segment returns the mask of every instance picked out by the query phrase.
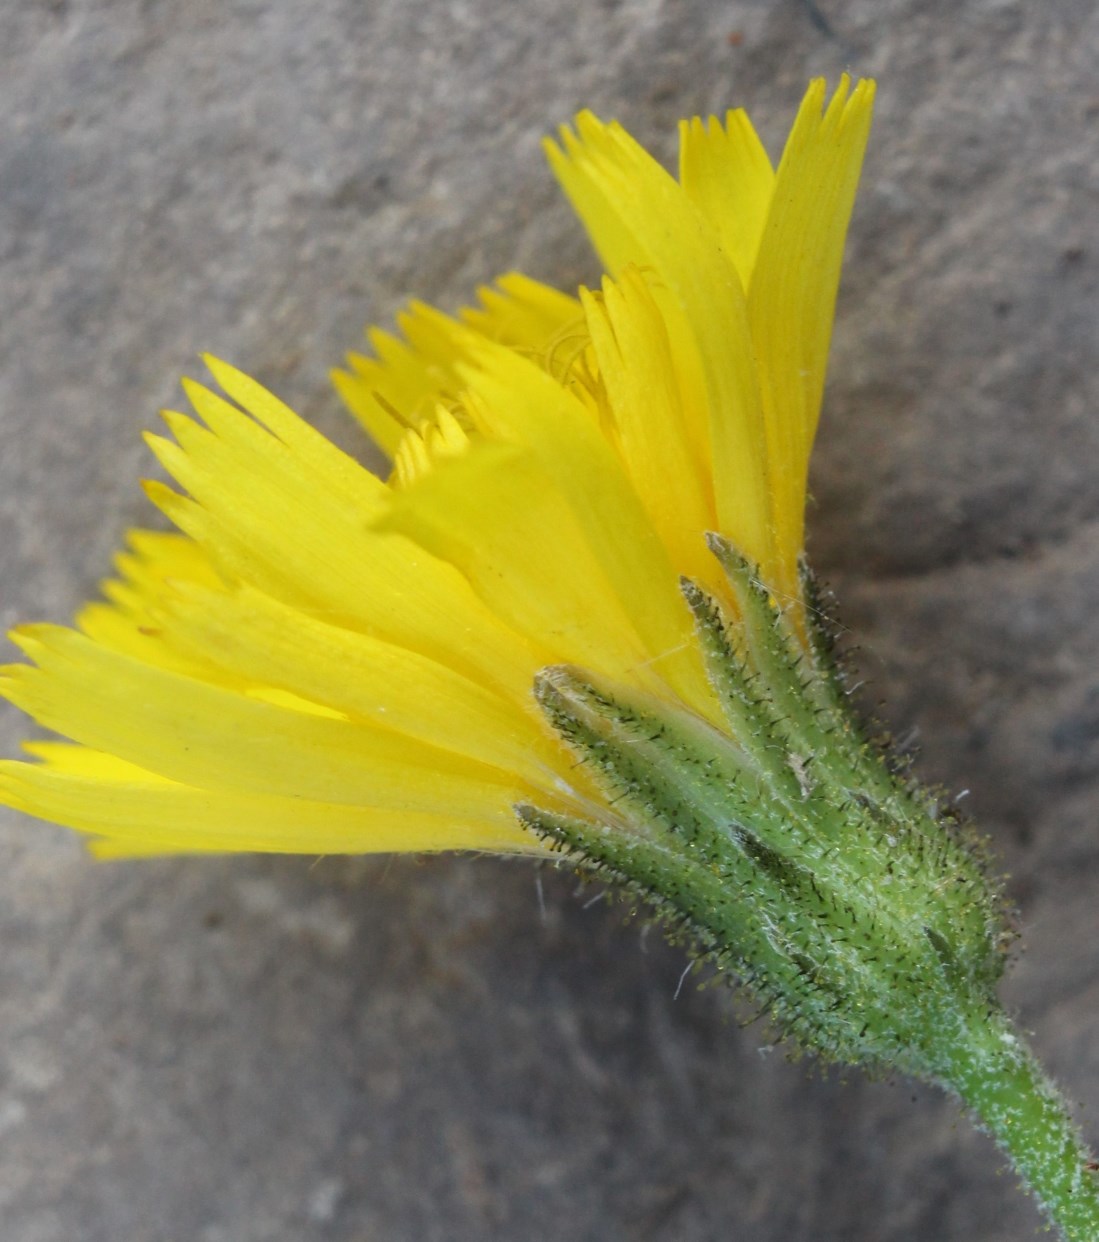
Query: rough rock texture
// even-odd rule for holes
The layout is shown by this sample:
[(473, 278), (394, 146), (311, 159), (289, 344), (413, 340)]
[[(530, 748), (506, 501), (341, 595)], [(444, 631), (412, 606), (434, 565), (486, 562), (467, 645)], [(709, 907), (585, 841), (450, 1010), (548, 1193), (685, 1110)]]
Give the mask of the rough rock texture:
[[(849, 69), (881, 78), (880, 106), (850, 248), (811, 515), (813, 556), (840, 592), (872, 689), (900, 734), (916, 730), (928, 777), (961, 790), (1010, 870), (1028, 948), (1006, 990), (1095, 1140), (1099, 1130), (1099, 384), (1096, 377), (1099, 249), (1099, 18), (1090, 0), (633, 0), (522, 5), (500, 0), (235, 0), (23, 0), (0, 11), (0, 610), (3, 620), (67, 616), (93, 589), (126, 525), (149, 518), (135, 481), (150, 465), (138, 437), (204, 347), (245, 366), (344, 442), (357, 443), (324, 378), (367, 319), (383, 320), (411, 293), (454, 307), (477, 282), (513, 265), (569, 286), (596, 270), (537, 153), (539, 135), (583, 104), (616, 115), (667, 154), (678, 116), (746, 102), (775, 142), (810, 75)], [(684, 959), (552, 870), (482, 860), (199, 860), (93, 866), (69, 834), (5, 816), (0, 837), (0, 1217), (6, 1242), (195, 1242), (701, 1239), (1025, 1242), (1038, 1222), (992, 1148), (935, 1091), (794, 1065), (738, 1024), (725, 992), (679, 985)], [(10, 710), (0, 718), (8, 754), (24, 728)]]

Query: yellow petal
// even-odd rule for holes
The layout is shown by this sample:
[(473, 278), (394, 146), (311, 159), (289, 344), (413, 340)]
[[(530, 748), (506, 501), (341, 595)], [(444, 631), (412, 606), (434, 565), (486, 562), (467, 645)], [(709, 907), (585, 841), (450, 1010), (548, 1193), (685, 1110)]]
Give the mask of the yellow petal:
[(359, 419), (375, 442), (391, 458), (404, 434), (411, 427), (415, 427), (439, 401), (449, 395), (450, 376), (447, 371), (419, 354), (394, 335), (372, 328), (367, 335), (375, 357), (352, 353), (347, 356), (348, 370), (332, 370), (331, 378), (339, 394), (352, 413)]
[(547, 362), (555, 344), (566, 335), (582, 327), (582, 312), (578, 300), (518, 272), (509, 272), (498, 278), (494, 285), (478, 288), (479, 307), (463, 309), (460, 320), (494, 342), (506, 345), (540, 361)]
[(478, 601), (458, 571), (397, 535), (370, 531), (366, 526), (388, 497), (388, 490), (376, 478), (363, 488), (372, 503), (359, 507), (349, 501), (346, 490), (326, 489), (304, 471), (295, 474), (291, 449), (264, 432), (271, 444), (262, 451), (206, 430), (180, 415), (167, 415), (179, 442), (149, 436), (151, 446), (166, 469), (191, 493), (192, 502), (155, 482), (146, 488), (150, 496), (175, 523), (201, 545), (224, 576), (247, 582), (277, 599), (339, 623), (389, 639), (494, 684), (514, 685), (520, 674), (530, 678), (531, 652)]
[(715, 502), (719, 526), (750, 558), (767, 568), (773, 560), (766, 446), (743, 288), (733, 262), (723, 251), (716, 234), (679, 184), (617, 124), (606, 125), (587, 112), (577, 118), (578, 135), (566, 128), (561, 131), (562, 147), (547, 142), (547, 153), (554, 170), (613, 276), (629, 262), (655, 273), (652, 286), (660, 304), (685, 392), (691, 394), (688, 410), (701, 411), (706, 421), (701, 439), (712, 465)]
[(97, 643), (117, 652), (135, 657), (143, 662), (183, 674), (211, 677), (236, 686), (236, 678), (218, 678), (206, 662), (195, 660), (166, 641), (161, 620), (156, 624), (149, 622), (135, 623), (127, 613), (115, 606), (102, 603), (93, 603), (84, 606), (77, 615), (76, 623), (79, 630)]
[(572, 510), (534, 454), (517, 446), (482, 443), (444, 469), (427, 474), (398, 496), (380, 529), (399, 531), (460, 570), (489, 609), (539, 647), (538, 664), (570, 661), (599, 667), (614, 666), (620, 674), (647, 661), (649, 653)]
[(709, 471), (698, 459), (665, 323), (642, 274), (628, 265), (617, 283), (605, 277), (600, 296), (582, 291), (582, 299), (601, 378), (609, 399), (617, 444), (628, 473), (678, 571), (703, 582), (713, 576), (713, 561), (699, 533), (717, 526)]
[[(207, 353), (203, 359), (223, 391), (285, 447), (298, 470), (353, 508), (363, 510), (377, 502), (380, 490), (377, 478), (249, 376)], [(246, 422), (225, 401), (202, 386), (185, 381), (185, 388), (196, 411), (214, 431), (227, 439), (235, 428), (247, 434)], [(255, 445), (254, 436), (245, 442)]]
[[(449, 319), (415, 301), (397, 319), (404, 339), (372, 328), (367, 333), (374, 357), (350, 353), (347, 370), (332, 372), (334, 384), (347, 405), (390, 458), (394, 456), (406, 432), (432, 420), (436, 406), (453, 404), (459, 387), (456, 366), (461, 356), (461, 336), (449, 333)], [(518, 273), (506, 273), (493, 285), (478, 290), (480, 306), (462, 310), (459, 317), (465, 328), (518, 350), (550, 369), (558, 358), (558, 347), (583, 322), (578, 300)]]
[[(385, 505), (386, 487), (378, 478), (331, 445), (332, 455), (324, 454), (306, 443), (289, 442), (202, 385), (185, 378), (182, 385), (194, 410), (210, 430), (207, 434), (193, 420), (169, 411), (163, 415), (177, 438), (189, 437), (192, 443), (202, 442), (208, 455), (216, 454), (215, 468), (231, 470), (243, 461), (249, 462), (285, 494), (303, 496), (319, 492), (324, 495), (326, 504), (357, 517), (368, 516)], [(181, 438), (184, 447), (190, 441)]]
[(200, 547), (182, 535), (148, 531), (130, 531), (127, 537), (129, 548), (113, 558), (119, 576), (100, 583), (100, 589), (110, 603), (94, 602), (81, 607), (74, 622), (85, 635), (112, 649), (174, 671), (210, 676), (213, 668), (207, 663), (199, 662), (171, 646), (164, 634), (162, 600), (171, 583), (190, 582), (210, 587), (221, 586), (223, 581)]
[(740, 109), (727, 113), (724, 126), (714, 116), (704, 123), (700, 117), (680, 122), (680, 182), (688, 196), (715, 231), (725, 252), (736, 266), (743, 288), (748, 288), (771, 201), (775, 177), (769, 158), (746, 113)]
[(408, 487), (417, 479), (433, 470), (436, 464), (464, 454), (470, 446), (470, 435), (452, 411), (441, 405), (436, 408), (434, 419), (422, 423), (421, 428), (408, 430), (398, 445), (394, 458), (394, 468), (389, 482), (391, 487), (398, 489)]
[(541, 369), (519, 355), (487, 343), (470, 346), (477, 364), (463, 370), (463, 377), (477, 399), (476, 416), (488, 421), (478, 429), (493, 438), (527, 447), (571, 511), (586, 543), (644, 645), (654, 669), (689, 700), (709, 713), (713, 700), (693, 643), (689, 617), (679, 594), (676, 575), (662, 543), (614, 453), (583, 406)]
[(62, 627), (35, 626), (12, 636), (37, 665), (6, 668), (1, 692), (46, 727), (91, 748), (108, 752), (168, 779), (210, 790), (292, 797), (469, 818), (503, 797), (514, 803), (530, 787), (515, 774), (500, 771), (375, 726), (282, 708), (152, 666), (96, 645), (82, 635)]
[(287, 797), (208, 790), (168, 781), (127, 765), (110, 765), (108, 756), (99, 756), (102, 762), (32, 764), (0, 761), (0, 800), (27, 813), (92, 835), (91, 850), (103, 858), (119, 858), (178, 853), (251, 851), (317, 854), (478, 849), (496, 852), (542, 853), (540, 842), (519, 827), (506, 797), (486, 797), (473, 815), (433, 814), (412, 810), (320, 802), (297, 796)]
[(777, 559), (772, 585), (792, 597), (797, 595), (797, 560), (802, 548), (808, 464), (821, 406), (835, 303), (846, 234), (870, 127), (874, 84), (863, 80), (848, 97), (849, 80), (845, 77), (825, 110), (825, 82), (815, 81), (806, 95), (780, 162), (772, 201), (749, 291), (749, 314), (764, 409), (774, 508)]
[(280, 688), (359, 721), (368, 722), (515, 774), (530, 782), (551, 781), (562, 756), (557, 744), (543, 731), (525, 677), (509, 699), (441, 664), (399, 646), (319, 621), (245, 586), (232, 593), (181, 587), (166, 601), (167, 626), (173, 641), (200, 659), (216, 661), (226, 675)]
[(136, 529), (128, 532), (126, 538), (127, 549), (115, 556), (115, 565), (122, 577), (135, 585), (147, 589), (153, 583), (161, 584), (169, 580), (185, 580), (212, 586), (219, 585), (220, 580), (215, 569), (200, 547), (191, 540), (178, 533)]

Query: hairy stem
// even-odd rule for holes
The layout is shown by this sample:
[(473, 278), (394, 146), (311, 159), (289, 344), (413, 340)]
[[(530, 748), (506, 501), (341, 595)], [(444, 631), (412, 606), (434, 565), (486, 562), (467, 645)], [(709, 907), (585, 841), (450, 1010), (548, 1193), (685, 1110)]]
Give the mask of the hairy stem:
[(979, 1126), (994, 1137), (1048, 1217), (1068, 1242), (1099, 1242), (1099, 1168), (1070, 1117), (1066, 1102), (1044, 1073), (1034, 1056), (1003, 1015), (993, 1012), (987, 1024), (976, 1030), (966, 1046), (953, 1049), (949, 1067), (942, 1075), (943, 1084), (957, 1093), (971, 1110)]

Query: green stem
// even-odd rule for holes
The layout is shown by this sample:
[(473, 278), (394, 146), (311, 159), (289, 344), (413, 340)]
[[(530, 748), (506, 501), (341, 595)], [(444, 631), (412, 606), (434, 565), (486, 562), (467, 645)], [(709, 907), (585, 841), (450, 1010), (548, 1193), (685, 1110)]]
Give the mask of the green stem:
[(1035, 1058), (1003, 1014), (993, 1014), (988, 1022), (974, 1032), (966, 1047), (953, 1049), (941, 1080), (958, 1094), (973, 1113), (978, 1124), (995, 1138), (1050, 1220), (1068, 1242), (1099, 1242), (1099, 1177), (1094, 1160), (1069, 1115), (1067, 1104), (1046, 1076)]

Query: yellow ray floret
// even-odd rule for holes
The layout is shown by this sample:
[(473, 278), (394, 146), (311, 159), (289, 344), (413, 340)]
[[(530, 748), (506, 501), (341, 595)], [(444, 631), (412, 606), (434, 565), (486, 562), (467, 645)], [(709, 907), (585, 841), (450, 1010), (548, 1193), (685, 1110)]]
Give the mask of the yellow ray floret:
[(845, 237), (870, 126), (874, 84), (865, 80), (849, 93), (845, 78), (825, 109), (824, 82), (815, 82), (807, 93), (782, 156), (749, 287), (748, 310), (764, 413), (777, 551), (776, 584), (791, 593), (796, 583), (796, 558), (801, 552), (809, 460), (822, 402), (832, 324)]
[(546, 143), (551, 165), (586, 225), (612, 277), (632, 263), (653, 272), (652, 289), (664, 317), (692, 441), (710, 463), (717, 518), (722, 529), (735, 530), (744, 553), (767, 568), (775, 561), (764, 426), (748, 326), (746, 299), (735, 266), (721, 246), (718, 235), (676, 181), (617, 124), (606, 125), (587, 112), (577, 119), (577, 130), (562, 129), (560, 145)]
[(722, 247), (736, 268), (743, 288), (749, 287), (760, 243), (771, 205), (775, 179), (771, 162), (747, 114), (742, 109), (727, 113), (724, 125), (712, 116), (705, 123), (700, 117), (680, 123), (679, 179), (684, 191), (718, 235)]
[(90, 836), (92, 849), (102, 857), (132, 857), (165, 853), (254, 851), (317, 854), (371, 851), (431, 851), (475, 848), (524, 853), (538, 846), (516, 823), (509, 806), (487, 798), (472, 818), (464, 818), (451, 807), (441, 814), (408, 809), (316, 801), (299, 796), (235, 793), (174, 782), (101, 752), (64, 744), (36, 744), (27, 748), (40, 763), (0, 762), (0, 789), (6, 803), (33, 815), (68, 825)]
[(371, 332), (372, 357), (354, 355), (335, 379), (341, 395), (395, 464), (388, 482), (373, 476), (241, 371), (207, 358), (220, 392), (185, 380), (191, 413), (165, 413), (169, 436), (149, 436), (150, 448), (175, 484), (148, 483), (148, 494), (178, 532), (132, 532), (99, 601), (81, 610), (75, 627), (23, 626), (12, 637), (29, 661), (3, 669), (1, 692), (65, 741), (29, 745), (32, 762), (0, 762), (0, 801), (87, 833), (102, 856), (224, 850), (335, 851), (467, 849), (538, 851), (512, 810), (523, 802), (621, 827), (614, 809), (546, 723), (531, 693), (539, 669), (566, 662), (687, 709), (707, 728), (721, 720), (677, 580), (686, 573), (736, 611), (703, 537), (717, 529), (756, 562), (775, 596), (796, 598), (808, 458), (819, 411), (843, 243), (869, 124), (872, 86), (843, 83), (827, 105), (822, 83), (811, 86), (776, 170), (744, 113), (683, 124), (678, 182), (619, 127), (583, 113), (547, 151), (608, 269), (598, 286), (572, 297), (513, 272), (479, 293), (479, 304), (452, 317), (415, 302), (399, 320), (399, 335)]
[(682, 572), (702, 581), (713, 575), (713, 563), (696, 532), (718, 527), (709, 464), (697, 446), (686, 411), (690, 398), (682, 386), (666, 324), (648, 281), (639, 269), (627, 265), (617, 282), (606, 276), (598, 293), (582, 291), (582, 298), (607, 412), (606, 427), (655, 529), (661, 532), (674, 564)]

